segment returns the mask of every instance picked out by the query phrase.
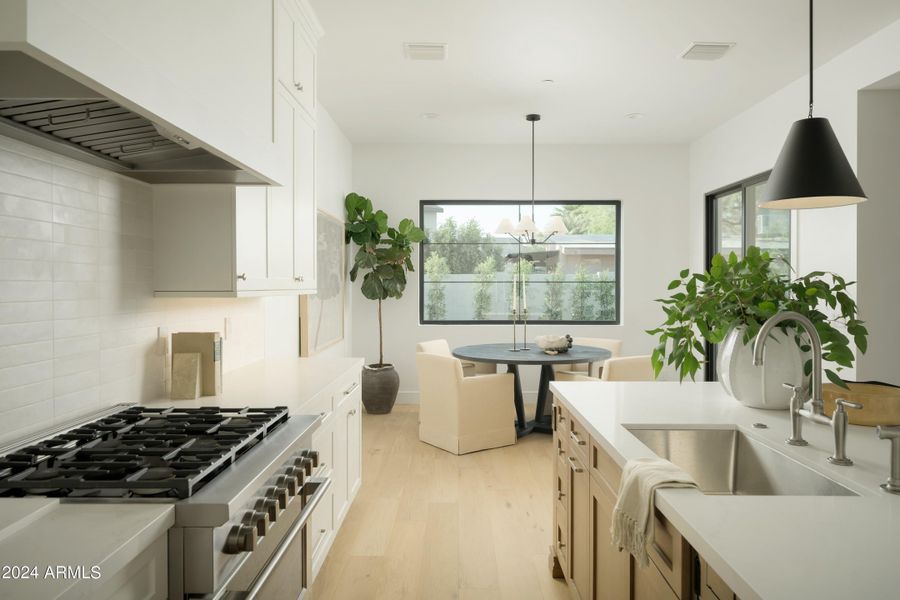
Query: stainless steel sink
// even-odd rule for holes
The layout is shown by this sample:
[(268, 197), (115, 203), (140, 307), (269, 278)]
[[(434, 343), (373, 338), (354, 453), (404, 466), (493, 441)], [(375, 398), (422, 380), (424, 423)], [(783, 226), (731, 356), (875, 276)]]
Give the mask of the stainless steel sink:
[(832, 496), (854, 496), (858, 494), (781, 453), (749, 437), (735, 429), (642, 428), (638, 426), (625, 427), (657, 455), (670, 461), (692, 476), (702, 492), (709, 494), (752, 495)]

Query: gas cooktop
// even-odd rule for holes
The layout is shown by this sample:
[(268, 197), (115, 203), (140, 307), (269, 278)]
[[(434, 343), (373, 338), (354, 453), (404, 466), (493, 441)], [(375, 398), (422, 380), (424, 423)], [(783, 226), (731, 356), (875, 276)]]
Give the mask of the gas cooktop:
[(180, 499), (189, 497), (266, 436), (288, 420), (288, 408), (232, 408), (212, 407), (190, 408), (152, 408), (133, 406), (16, 450), (0, 458), (0, 496), (34, 495), (73, 498), (132, 498)]

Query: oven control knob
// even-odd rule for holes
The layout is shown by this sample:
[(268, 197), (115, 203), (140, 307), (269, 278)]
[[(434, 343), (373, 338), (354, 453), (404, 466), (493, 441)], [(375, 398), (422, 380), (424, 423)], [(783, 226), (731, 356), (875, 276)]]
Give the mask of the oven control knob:
[(274, 486), (268, 486), (264, 492), (265, 497), (274, 499), (277, 503), (279, 508), (283, 510), (287, 505), (287, 489)]
[(257, 542), (257, 529), (250, 525), (243, 524), (234, 525), (229, 532), (225, 541), (224, 552), (228, 554), (237, 554), (241, 552), (250, 552), (254, 550)]
[(261, 537), (266, 535), (268, 529), (269, 523), (268, 513), (262, 511), (252, 510), (245, 513), (242, 521), (244, 525), (247, 525), (255, 528), (258, 536)]
[(298, 491), (297, 481), (294, 477), (284, 474), (280, 474), (275, 477), (274, 482), (276, 488), (284, 489), (289, 497), (292, 497), (296, 495)]
[(294, 460), (295, 466), (301, 468), (305, 472), (306, 476), (311, 476), (313, 469), (315, 465), (311, 458), (307, 457), (301, 457)]
[(284, 469), (284, 474), (295, 481), (298, 491), (302, 487), (305, 481), (306, 473), (302, 468), (295, 466), (289, 466)]
[(310, 458), (313, 464), (313, 468), (317, 468), (319, 465), (319, 452), (314, 450), (303, 450), (300, 456)]
[(266, 513), (270, 522), (275, 522), (279, 511), (278, 506), (278, 502), (272, 497), (264, 497), (258, 499), (255, 504), (254, 509), (260, 512)]

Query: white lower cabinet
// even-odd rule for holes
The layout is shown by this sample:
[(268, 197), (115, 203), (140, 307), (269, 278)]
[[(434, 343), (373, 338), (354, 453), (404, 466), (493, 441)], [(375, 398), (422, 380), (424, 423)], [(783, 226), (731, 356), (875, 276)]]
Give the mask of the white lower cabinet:
[(312, 515), (312, 569), (314, 578), (321, 567), (361, 484), (361, 392), (359, 371), (346, 373), (298, 411), (307, 414), (319, 414), (324, 418), (312, 438), (313, 449), (319, 452), (319, 476), (329, 477), (332, 481), (332, 486)]

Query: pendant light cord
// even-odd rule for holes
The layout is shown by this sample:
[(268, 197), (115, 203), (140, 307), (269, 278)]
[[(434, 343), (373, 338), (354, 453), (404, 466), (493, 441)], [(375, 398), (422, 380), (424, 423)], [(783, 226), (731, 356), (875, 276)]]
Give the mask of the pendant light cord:
[(531, 163), (532, 171), (531, 191), (532, 209), (532, 221), (534, 221), (535, 215), (535, 121), (532, 121), (532, 146), (531, 151), (532, 165)]
[(809, 112), (808, 117), (813, 118), (813, 73), (814, 69), (813, 62), (813, 0), (809, 0)]

